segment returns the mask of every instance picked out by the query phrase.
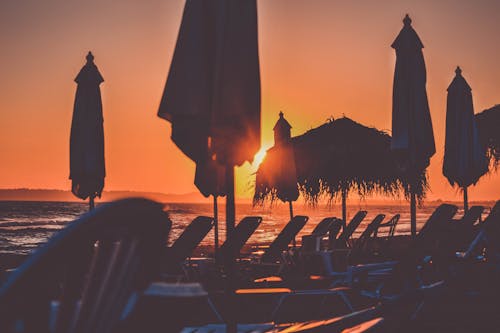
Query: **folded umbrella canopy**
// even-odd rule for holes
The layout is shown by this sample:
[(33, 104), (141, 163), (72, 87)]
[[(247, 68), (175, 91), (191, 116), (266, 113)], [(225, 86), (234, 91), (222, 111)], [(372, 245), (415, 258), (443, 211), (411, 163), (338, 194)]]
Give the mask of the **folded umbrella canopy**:
[(223, 0), (204, 1), (188, 0), (185, 6), (181, 25), (174, 54), (162, 99), (159, 108), (158, 115), (172, 123), (172, 140), (184, 153), (200, 166), (215, 162), (225, 169), (224, 178), (226, 198), (226, 231), (229, 236), (234, 227), (234, 167), (253, 160), (254, 155), (260, 149), (260, 80), (257, 36), (257, 9), (255, 0), (243, 0), (239, 1)]
[(471, 88), (462, 75), (462, 70), (458, 67), (455, 71), (456, 75), (448, 88), (446, 120), (445, 154), (444, 153), (443, 173), (452, 186), (456, 184), (463, 189), (464, 199), (464, 211), (468, 211), (467, 192), (467, 187), (477, 182), (481, 176), (485, 174), (488, 170), (488, 161), (485, 150), (480, 143), (474, 115), (472, 92)]
[(411, 18), (407, 14), (403, 20), (404, 26), (391, 46), (396, 52), (396, 61), (393, 85), (392, 130), (391, 148), (397, 157), (401, 166), (405, 171), (410, 179), (411, 219), (411, 235), (416, 236), (416, 195), (426, 192), (417, 184), (427, 184), (420, 177), (426, 177), (425, 170), (428, 166), (431, 158), (435, 152), (435, 145), (432, 124), (426, 90), (426, 68), (422, 50), (423, 45), (419, 37), (411, 25)]
[(75, 99), (70, 138), (70, 178), (72, 181), (72, 191), (75, 196), (82, 199), (90, 198), (90, 209), (92, 209), (94, 204), (94, 198), (101, 195), (104, 186), (105, 170), (104, 143), (102, 103), (100, 89), (100, 84), (104, 81), (97, 67), (93, 62), (94, 57), (90, 51), (86, 57), (87, 62), (80, 71), (75, 80), (77, 84), (77, 89)]

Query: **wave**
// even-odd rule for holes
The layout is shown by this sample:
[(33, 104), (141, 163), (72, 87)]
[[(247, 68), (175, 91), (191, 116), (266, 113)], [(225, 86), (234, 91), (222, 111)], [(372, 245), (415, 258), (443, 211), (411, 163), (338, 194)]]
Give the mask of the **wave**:
[(47, 228), (43, 227), (37, 228), (30, 227), (22, 228), (24, 227), (16, 228), (1, 228), (0, 226), (0, 234), (4, 233), (5, 234), (17, 234), (21, 235), (23, 233), (51, 233), (55, 232), (61, 228)]
[(29, 227), (44, 226), (50, 225), (61, 226), (67, 225), (69, 221), (59, 220), (45, 220), (47, 221), (34, 222), (30, 221), (0, 222), (0, 228), (9, 227), (21, 227), (25, 226)]

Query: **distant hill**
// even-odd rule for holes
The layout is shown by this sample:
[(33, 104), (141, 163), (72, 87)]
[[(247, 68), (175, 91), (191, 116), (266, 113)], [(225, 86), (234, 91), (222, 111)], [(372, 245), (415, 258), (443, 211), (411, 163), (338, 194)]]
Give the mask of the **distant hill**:
[[(75, 197), (70, 191), (50, 189), (26, 189), (0, 189), (0, 201), (61, 201), (65, 202), (82, 201)], [(104, 191), (102, 197), (97, 201), (111, 201), (128, 197), (143, 197), (162, 202), (180, 203), (181, 202), (191, 203), (200, 202), (207, 202), (208, 199), (204, 198), (201, 194), (195, 192), (183, 194), (168, 194), (153, 192), (123, 191)]]

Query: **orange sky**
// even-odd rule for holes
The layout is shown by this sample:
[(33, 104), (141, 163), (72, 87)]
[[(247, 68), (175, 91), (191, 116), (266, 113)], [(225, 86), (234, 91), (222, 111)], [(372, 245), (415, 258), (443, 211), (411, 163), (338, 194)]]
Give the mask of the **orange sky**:
[[(75, 89), (74, 78), (83, 64), (86, 53), (91, 49), (105, 82), (102, 86), (107, 167), (106, 190), (130, 190), (181, 193), (193, 191), (194, 164), (179, 151), (170, 140), (170, 125), (155, 116), (169, 67), (184, 4), (183, 0), (114, 1), (106, 0), (69, 1), (65, 0), (5, 0), (0, 2), (0, 134), (0, 188), (23, 187), (69, 189), (69, 135)], [(395, 57), (390, 45), (401, 28), (403, 15), (408, 12), (425, 46), (424, 52), (428, 73), (428, 93), (438, 152), (432, 160), (430, 168), (431, 199), (461, 200), (460, 192), (450, 187), (441, 173), (445, 123), (446, 89), (453, 77), (455, 66), (460, 64), (464, 75), (473, 89), (475, 111), (479, 112), (500, 102), (498, 79), (500, 75), (499, 57), (500, 2), (493, 0), (430, 1), (371, 0), (349, 1), (317, 0), (258, 0), (262, 91), (262, 127), (264, 148), (272, 145), (272, 129), (279, 110), (283, 110), (295, 136), (321, 124), (330, 116), (338, 117), (343, 114), (363, 123), (383, 129), (390, 129), (392, 81)], [(485, 177), (468, 192), (471, 200), (496, 199), (500, 197), (500, 178), (499, 174)], [(237, 170), (237, 195), (244, 198), (252, 195), (252, 168), (247, 165)]]

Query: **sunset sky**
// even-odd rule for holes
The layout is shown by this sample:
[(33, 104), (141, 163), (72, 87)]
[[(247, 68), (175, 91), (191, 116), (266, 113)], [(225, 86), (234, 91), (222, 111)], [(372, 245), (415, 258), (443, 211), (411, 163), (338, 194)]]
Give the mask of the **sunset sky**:
[[(170, 124), (156, 116), (175, 44), (184, 4), (184, 0), (77, 0), (1, 0), (0, 5), (0, 140), (0, 188), (37, 188), (70, 189), (69, 172), (69, 136), (76, 85), (73, 80), (85, 61), (85, 56), (90, 49), (105, 80), (101, 87), (103, 99), (107, 174), (105, 190), (127, 190), (181, 193), (194, 192), (194, 164), (170, 141)], [(262, 97), (262, 144), (265, 149), (272, 145), (272, 128), (281, 109), (292, 126), (292, 136), (325, 123), (327, 118), (345, 115), (366, 125), (391, 131), (391, 100), (395, 55), (390, 46), (402, 26), (402, 19), (407, 12), (413, 18), (413, 26), (423, 41), (428, 79), (427, 89), (438, 151), (431, 161), (429, 199), (461, 200), (461, 193), (449, 185), (441, 172), (445, 129), (446, 90), (454, 75), (455, 66), (459, 65), (472, 88), (476, 113), (500, 103), (500, 19), (500, 0), (421, 0), (417, 1), (383, 0), (336, 1), (332, 0), (258, 0)], [(486, 175), (469, 192), (470, 200), (500, 199), (500, 174)], [(247, 164), (237, 170), (237, 197), (250, 197), (253, 193), (251, 174), (256, 168)]]

